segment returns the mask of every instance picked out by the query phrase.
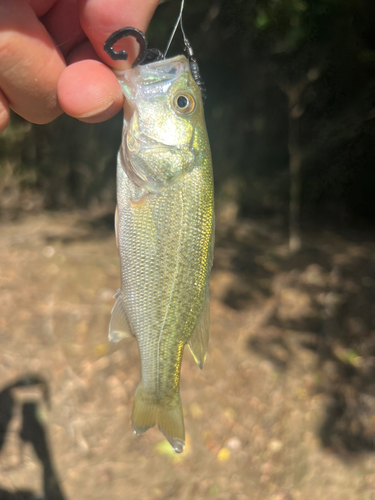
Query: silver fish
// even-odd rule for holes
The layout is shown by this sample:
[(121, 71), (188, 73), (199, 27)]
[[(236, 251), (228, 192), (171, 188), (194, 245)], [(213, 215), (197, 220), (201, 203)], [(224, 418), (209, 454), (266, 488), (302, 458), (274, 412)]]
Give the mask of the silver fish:
[(118, 157), (117, 184), (116, 235), (121, 265), (121, 288), (117, 293), (109, 328), (109, 338), (113, 343), (130, 336), (137, 337), (142, 367), (142, 379), (135, 396), (132, 418), (133, 431), (139, 436), (156, 423), (177, 453), (183, 451), (185, 439), (184, 423), (179, 390), (180, 370), (184, 347), (187, 342), (198, 364), (202, 369), (206, 356), (208, 342), (209, 316), (208, 282), (213, 258), (214, 218), (213, 180), (210, 148), (206, 130), (201, 93), (191, 74), (188, 61), (184, 55), (117, 73), (127, 104), (122, 142)]

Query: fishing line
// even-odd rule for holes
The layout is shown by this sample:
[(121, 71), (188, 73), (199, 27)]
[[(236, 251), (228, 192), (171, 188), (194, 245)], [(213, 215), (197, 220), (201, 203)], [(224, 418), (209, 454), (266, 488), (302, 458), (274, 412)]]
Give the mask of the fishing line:
[(177, 30), (179, 24), (180, 24), (182, 33), (183, 35), (185, 46), (187, 41), (188, 44), (185, 33), (183, 29), (182, 21), (182, 17), (184, 6), (184, 4), (185, 0), (181, 0), (180, 12), (175, 25), (172, 33), (167, 45), (166, 49), (164, 53), (164, 58), (166, 58), (166, 56), (174, 37)]

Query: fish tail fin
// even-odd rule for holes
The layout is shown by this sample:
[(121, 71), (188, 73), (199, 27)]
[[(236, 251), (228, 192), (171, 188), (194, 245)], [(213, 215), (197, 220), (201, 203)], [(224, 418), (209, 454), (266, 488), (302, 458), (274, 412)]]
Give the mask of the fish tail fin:
[(135, 434), (139, 436), (158, 423), (159, 428), (176, 452), (180, 453), (184, 450), (185, 438), (184, 424), (182, 407), (180, 397), (178, 393), (171, 398), (169, 397), (159, 398), (153, 393), (147, 390), (141, 382), (136, 392), (134, 401), (132, 417), (132, 425)]
[(173, 448), (177, 453), (181, 453), (184, 449), (185, 441), (185, 434), (183, 414), (180, 396), (178, 393), (172, 400), (162, 400), (159, 407), (159, 412), (158, 425), (161, 432), (162, 432)]

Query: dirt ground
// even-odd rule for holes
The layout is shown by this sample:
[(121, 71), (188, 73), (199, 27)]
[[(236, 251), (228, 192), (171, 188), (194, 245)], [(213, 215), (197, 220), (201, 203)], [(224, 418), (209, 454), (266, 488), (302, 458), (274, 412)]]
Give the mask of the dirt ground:
[(304, 248), (298, 256), (289, 257), (285, 235), (273, 221), (234, 221), (230, 205), (218, 215), (219, 224), (211, 284), (211, 323), (209, 353), (204, 370), (200, 371), (186, 348), (181, 372), (181, 390), (187, 436), (186, 452), (176, 456), (157, 429), (151, 429), (141, 439), (133, 436), (130, 425), (132, 401), (141, 374), (136, 342), (130, 339), (112, 346), (107, 340), (107, 328), (114, 295), (119, 286), (119, 262), (112, 229), (113, 215), (100, 213), (41, 213), (2, 223), (0, 241), (0, 499), (94, 500), (201, 499), (234, 500), (375, 500), (375, 244), (365, 233), (343, 234), (321, 231), (304, 235)]

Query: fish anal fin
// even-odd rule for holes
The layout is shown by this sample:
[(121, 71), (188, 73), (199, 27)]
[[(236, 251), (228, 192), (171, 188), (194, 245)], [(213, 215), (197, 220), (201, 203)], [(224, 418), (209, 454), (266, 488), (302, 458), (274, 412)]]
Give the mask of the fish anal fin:
[(200, 369), (202, 369), (206, 359), (208, 346), (209, 332), (210, 315), (209, 302), (208, 293), (205, 299), (202, 310), (194, 330), (188, 342), (189, 347), (192, 354), (194, 358)]
[(111, 317), (109, 325), (109, 338), (110, 342), (115, 343), (125, 338), (133, 337), (133, 334), (127, 318), (123, 301), (121, 293), (117, 292), (115, 296), (116, 300), (115, 304), (112, 310)]
[(182, 407), (180, 397), (178, 393), (170, 397), (159, 398), (154, 394), (147, 390), (141, 382), (136, 392), (133, 408), (132, 419), (132, 425), (135, 435), (140, 436), (150, 428), (157, 424), (159, 428), (176, 452), (180, 453), (184, 450), (185, 440), (185, 433)]

